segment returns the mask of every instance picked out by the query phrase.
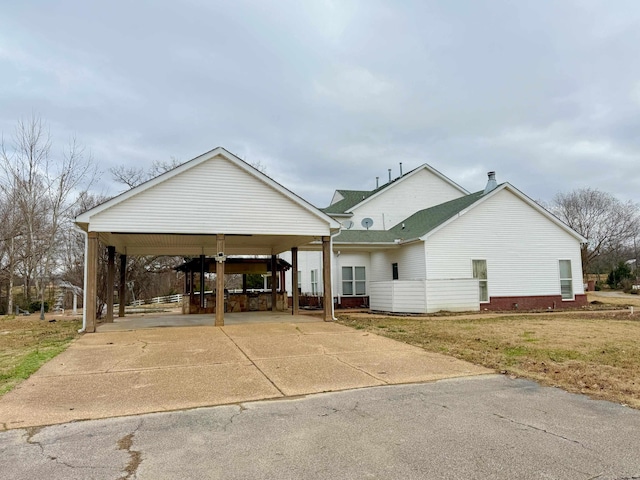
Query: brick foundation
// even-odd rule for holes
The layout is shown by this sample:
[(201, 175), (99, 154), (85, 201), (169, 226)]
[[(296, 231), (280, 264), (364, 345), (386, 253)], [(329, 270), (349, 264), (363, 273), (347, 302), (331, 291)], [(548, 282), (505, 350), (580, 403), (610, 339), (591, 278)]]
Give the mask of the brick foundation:
[(575, 295), (575, 300), (568, 301), (568, 300), (563, 301), (561, 295), (535, 296), (511, 297), (490, 297), (490, 303), (480, 303), (480, 310), (504, 311), (507, 310), (511, 311), (516, 310), (542, 310), (555, 309), (578, 308), (588, 305), (587, 296), (583, 294), (581, 295)]
[(358, 296), (356, 297), (339, 297), (339, 301), (336, 305), (337, 308), (358, 308), (367, 307), (368, 309), (369, 303), (369, 296)]
[[(340, 297), (340, 302), (333, 305), (337, 308), (368, 308), (369, 304), (369, 296), (357, 296), (355, 297)], [(299, 307), (320, 307), (322, 304), (322, 297), (300, 296), (299, 299)], [(293, 304), (293, 300), (290, 295), (288, 298), (288, 304), (290, 308)], [(335, 300), (338, 297), (334, 297)]]

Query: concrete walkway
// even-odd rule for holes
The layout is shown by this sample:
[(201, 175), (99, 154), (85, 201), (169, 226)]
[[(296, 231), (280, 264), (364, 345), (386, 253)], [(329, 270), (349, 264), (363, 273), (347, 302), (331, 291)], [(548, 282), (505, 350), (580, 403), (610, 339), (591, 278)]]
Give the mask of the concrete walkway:
[(313, 321), (297, 323), (258, 323), (220, 327), (200, 326), (115, 331), (84, 335), (18, 387), (0, 399), (0, 430), (55, 424), (78, 420), (103, 418), (279, 398), (373, 386), (431, 381), (446, 378), (493, 373), (487, 369), (446, 356), (427, 352), (419, 348), (333, 323)]

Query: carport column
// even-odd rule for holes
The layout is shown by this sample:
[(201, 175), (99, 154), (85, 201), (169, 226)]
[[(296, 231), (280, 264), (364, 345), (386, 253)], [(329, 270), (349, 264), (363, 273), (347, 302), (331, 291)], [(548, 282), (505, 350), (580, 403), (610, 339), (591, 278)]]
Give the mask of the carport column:
[(272, 311), (276, 311), (277, 309), (277, 259), (276, 255), (271, 255), (271, 285)]
[(112, 323), (114, 319), (114, 303), (115, 269), (115, 247), (111, 246), (107, 247), (108, 254), (107, 277), (107, 281), (106, 304), (107, 309), (106, 316), (106, 322)]
[(323, 266), (323, 321), (333, 321), (332, 310), (332, 304), (333, 300), (331, 282), (332, 284), (331, 273), (331, 251), (330, 236), (322, 236), (322, 248), (323, 256), (322, 254)]
[(119, 299), (119, 310), (118, 317), (125, 317), (126, 295), (126, 281), (127, 259), (127, 254), (120, 254), (120, 268), (119, 293), (118, 292)]
[[(216, 266), (216, 283), (215, 326), (224, 326), (224, 317), (225, 309), (224, 296), (225, 298), (224, 285), (225, 260), (224, 256), (221, 258), (217, 258), (218, 262)], [(225, 238), (223, 234), (217, 234), (217, 250), (218, 254), (225, 252)]]
[(205, 308), (205, 255), (200, 255), (200, 308), (203, 309)]
[(99, 241), (97, 232), (88, 232), (87, 241), (87, 257), (85, 261), (87, 265), (87, 290), (85, 293), (86, 322), (85, 331), (89, 333), (95, 332), (96, 328), (97, 285), (98, 250), (98, 245)]
[(298, 281), (299, 283), (298, 274), (298, 248), (294, 246), (291, 250), (292, 266), (292, 315), (298, 315), (299, 311), (299, 300)]

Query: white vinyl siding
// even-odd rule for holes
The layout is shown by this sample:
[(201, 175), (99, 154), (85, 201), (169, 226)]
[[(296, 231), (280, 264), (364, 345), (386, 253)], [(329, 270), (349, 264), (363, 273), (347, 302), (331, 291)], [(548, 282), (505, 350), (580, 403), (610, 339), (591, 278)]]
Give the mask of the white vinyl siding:
[(363, 218), (371, 218), (374, 222), (371, 230), (387, 230), (404, 220), (417, 211), (461, 197), (465, 194), (446, 181), (424, 168), (385, 190), (375, 197), (368, 200), (360, 207), (353, 210), (353, 215), (351, 219), (354, 223), (353, 229), (366, 229), (360, 224)]
[(561, 295), (563, 300), (573, 300), (574, 296), (572, 283), (571, 260), (559, 260), (560, 283), (560, 287)]
[(364, 266), (342, 266), (342, 296), (362, 296), (366, 295), (366, 270)]
[(427, 313), (435, 313), (441, 311), (459, 312), (468, 311), (476, 311), (480, 310), (478, 281), (474, 279), (448, 279), (444, 280), (428, 280), (426, 283)]
[(402, 247), (381, 251), (376, 251), (371, 253), (371, 267), (370, 280), (374, 281), (393, 280), (393, 272), (389, 265), (394, 263), (398, 263), (399, 280), (424, 280), (426, 276), (425, 258), (424, 243), (421, 241), (401, 246)]
[(218, 156), (197, 165), (127, 199), (91, 217), (90, 228), (94, 231), (151, 233), (178, 233), (201, 234), (223, 233), (229, 234), (298, 235), (328, 235), (327, 222), (323, 220), (259, 178), (254, 176), (223, 157)]
[(459, 312), (464, 311), (479, 311), (478, 282), (474, 279), (450, 279), (444, 280), (387, 281), (370, 282), (370, 309), (378, 311), (385, 311), (399, 313), (433, 313), (441, 311)]
[(369, 300), (371, 309), (377, 311), (383, 311), (401, 313), (426, 313), (425, 286), (425, 281), (382, 281), (370, 283), (370, 291)]
[(487, 264), (486, 260), (472, 260), (472, 277), (478, 280), (479, 290), (479, 302), (489, 302), (488, 287), (488, 283)]
[(558, 258), (572, 260), (572, 294), (583, 294), (582, 273), (580, 266), (580, 245), (577, 239), (552, 221), (507, 190), (502, 190), (468, 212), (464, 213), (444, 227), (426, 238), (426, 270), (428, 279), (464, 278), (471, 275), (470, 266), (471, 259), (485, 259), (490, 267), (490, 279), (491, 297), (510, 296), (535, 296), (558, 295), (560, 288)]

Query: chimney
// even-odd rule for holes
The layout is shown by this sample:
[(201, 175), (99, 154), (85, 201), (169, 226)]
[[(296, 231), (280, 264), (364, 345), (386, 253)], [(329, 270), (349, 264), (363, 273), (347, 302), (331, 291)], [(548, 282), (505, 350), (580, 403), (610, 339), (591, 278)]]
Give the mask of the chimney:
[(379, 188), (379, 176), (376, 176), (376, 189)]
[(483, 195), (488, 193), (495, 189), (497, 186), (496, 175), (495, 171), (491, 171), (487, 173), (488, 177), (488, 180), (486, 186), (484, 190)]
[(388, 169), (388, 173), (389, 183), (391, 182), (391, 169)]
[(402, 163), (402, 162), (399, 162), (400, 172), (400, 176), (401, 178), (403, 174)]

